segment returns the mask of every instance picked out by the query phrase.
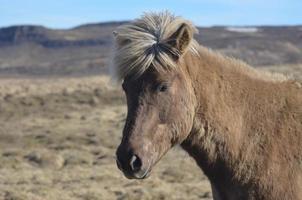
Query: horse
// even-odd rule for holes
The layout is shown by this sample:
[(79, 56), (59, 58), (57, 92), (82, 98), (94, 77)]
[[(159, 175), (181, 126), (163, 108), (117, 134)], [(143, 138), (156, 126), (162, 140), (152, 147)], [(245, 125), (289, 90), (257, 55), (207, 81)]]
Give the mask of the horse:
[(114, 50), (112, 70), (115, 78), (121, 84), (126, 96), (127, 106), (127, 115), (120, 144), (116, 152), (117, 166), (128, 179), (143, 179), (149, 177), (152, 168), (165, 154), (172, 147), (179, 145), (193, 157), (198, 165), (211, 183), (212, 192), (214, 200), (231, 199), (272, 199), (276, 200), (293, 199), (302, 199), (302, 88), (300, 82), (281, 75), (276, 75), (260, 72), (242, 61), (226, 56), (202, 46), (193, 38), (198, 32), (197, 28), (190, 21), (167, 12), (146, 13), (139, 18), (124, 25), (119, 26), (114, 32)]

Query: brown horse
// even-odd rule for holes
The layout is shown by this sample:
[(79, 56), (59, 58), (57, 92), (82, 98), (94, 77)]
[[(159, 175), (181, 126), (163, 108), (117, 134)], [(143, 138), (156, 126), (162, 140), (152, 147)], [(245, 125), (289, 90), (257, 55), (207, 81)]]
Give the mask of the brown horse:
[(281, 76), (275, 77), (269, 74), (260, 73), (242, 62), (218, 54), (198, 45), (193, 37), (197, 30), (188, 20), (166, 13), (149, 13), (129, 24), (120, 27), (115, 31), (116, 46), (114, 60), (114, 68), (117, 78), (124, 81), (122, 85), (127, 98), (128, 113), (121, 143), (117, 151), (117, 162), (118, 166), (128, 178), (142, 179), (149, 175), (152, 168), (169, 149), (178, 144), (192, 156), (211, 182), (214, 199), (302, 199), (302, 91), (300, 83)]

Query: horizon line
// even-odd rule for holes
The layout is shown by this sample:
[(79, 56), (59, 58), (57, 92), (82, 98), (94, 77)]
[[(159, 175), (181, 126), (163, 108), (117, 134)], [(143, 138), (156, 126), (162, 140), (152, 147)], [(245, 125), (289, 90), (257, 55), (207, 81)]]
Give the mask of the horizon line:
[[(78, 28), (84, 26), (103, 24), (104, 24), (125, 23), (133, 21), (131, 20), (110, 20), (106, 21), (101, 21), (89, 22), (81, 23), (77, 25), (66, 27), (55, 26), (51, 26), (40, 24), (29, 23), (25, 23), (5, 25), (0, 25), (0, 29), (3, 29), (13, 27), (28, 26), (43, 27), (48, 29), (59, 30), (68, 30)], [(224, 27), (297, 27), (302, 26), (302, 22), (301, 24), (245, 24), (247, 25), (239, 24), (219, 24), (205, 25), (201, 25), (195, 24), (195, 27), (201, 28), (205, 28)]]

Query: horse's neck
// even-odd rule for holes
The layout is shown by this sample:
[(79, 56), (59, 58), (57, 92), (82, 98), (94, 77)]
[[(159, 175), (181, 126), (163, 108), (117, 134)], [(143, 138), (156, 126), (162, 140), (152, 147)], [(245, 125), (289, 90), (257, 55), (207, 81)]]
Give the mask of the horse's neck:
[[(192, 85), (194, 89), (198, 104), (196, 110), (195, 122), (190, 137), (186, 140), (185, 147), (186, 150), (194, 152), (193, 154), (204, 154), (199, 164), (203, 167), (209, 165), (213, 166), (221, 156), (226, 160), (230, 160), (230, 157), (236, 155), (238, 152), (240, 142), (242, 123), (241, 115), (242, 109), (245, 103), (245, 83), (252, 76), (248, 71), (244, 73), (236, 66), (231, 66), (233, 61), (225, 59), (224, 57), (211, 52), (206, 49), (201, 49), (199, 57), (189, 54), (184, 58), (184, 62), (187, 67), (189, 75), (192, 80)], [(220, 164), (225, 161), (219, 160)]]
[(188, 55), (184, 60), (191, 78), (198, 104), (196, 109), (196, 113), (194, 125), (189, 137), (182, 145), (196, 160), (199, 165), (208, 176), (220, 177), (216, 174), (221, 174), (221, 177), (234, 176), (234, 172), (240, 178), (248, 178), (250, 175), (248, 171), (239, 169), (248, 167), (243, 164), (238, 162), (240, 158), (253, 149), (256, 144), (249, 144), (247, 148), (243, 147), (248, 139), (245, 131), (246, 127), (246, 110), (252, 110), (252, 105), (258, 101), (259, 96), (258, 91), (265, 91), (270, 89), (270, 85), (275, 83), (257, 77), (258, 73), (241, 63), (219, 56), (202, 48), (198, 59), (192, 55)]
[[(195, 91), (197, 103), (194, 123), (188, 138), (182, 143), (182, 147), (192, 156), (218, 190), (227, 190), (230, 194), (235, 194), (236, 189), (241, 188), (243, 192), (238, 195), (244, 195), (246, 183), (257, 183), (260, 188), (274, 188), (280, 191), (274, 195), (283, 194), (282, 189), (278, 188), (278, 184), (273, 187), (271, 185), (295, 175), (291, 170), (284, 170), (285, 166), (291, 164), (292, 169), (297, 168), (295, 160), (301, 158), (302, 146), (301, 148), (302, 135), (298, 134), (302, 127), (301, 103), (302, 97), (301, 88), (290, 81), (280, 81), (271, 79), (271, 77), (263, 76), (252, 69), (239, 62), (233, 61), (205, 50), (200, 53), (199, 59), (189, 53), (183, 60)], [(292, 113), (293, 117), (289, 117), (288, 113)], [(264, 173), (268, 171), (274, 174)]]

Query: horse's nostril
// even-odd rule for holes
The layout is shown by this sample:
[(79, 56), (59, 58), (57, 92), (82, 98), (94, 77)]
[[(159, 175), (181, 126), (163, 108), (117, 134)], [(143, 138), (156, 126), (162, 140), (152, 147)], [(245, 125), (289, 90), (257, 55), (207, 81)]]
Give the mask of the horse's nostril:
[(135, 172), (139, 171), (141, 169), (142, 165), (141, 159), (137, 156), (135, 155), (133, 155), (130, 160), (130, 166), (132, 171)]

